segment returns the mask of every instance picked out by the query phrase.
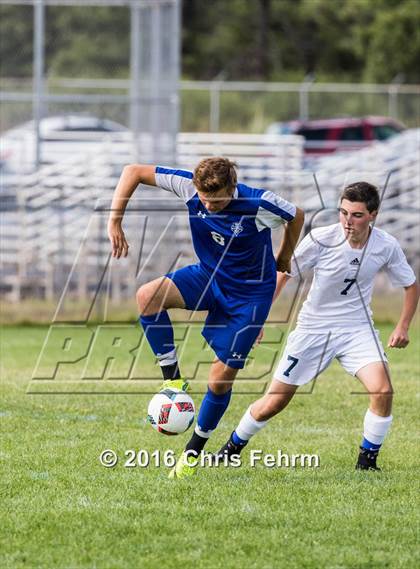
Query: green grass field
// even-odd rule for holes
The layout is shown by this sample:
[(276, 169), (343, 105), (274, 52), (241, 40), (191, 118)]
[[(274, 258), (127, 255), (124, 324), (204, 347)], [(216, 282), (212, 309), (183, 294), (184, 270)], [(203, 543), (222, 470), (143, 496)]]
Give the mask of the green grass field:
[[(4, 327), (2, 334), (2, 397), (0, 406), (2, 479), (1, 566), (11, 568), (31, 567), (90, 568), (162, 567), (239, 568), (348, 568), (418, 567), (420, 563), (418, 544), (418, 409), (419, 331), (413, 331), (409, 349), (389, 352), (395, 392), (394, 424), (380, 456), (381, 473), (356, 472), (354, 468), (367, 401), (356, 382), (335, 363), (317, 383), (313, 392), (296, 396), (291, 405), (254, 439), (250, 447), (268, 452), (319, 454), (321, 465), (318, 469), (249, 467), (246, 452), (242, 468), (201, 468), (196, 479), (174, 482), (167, 479), (167, 467), (124, 468), (123, 461), (125, 449), (172, 449), (179, 454), (189, 434), (168, 438), (154, 432), (144, 421), (149, 396), (138, 394), (66, 394), (66, 376), (78, 380), (76, 371), (67, 370), (61, 379), (37, 383), (35, 387), (60, 383), (61, 394), (27, 394), (35, 388), (31, 376), (48, 328), (34, 327)], [(245, 394), (242, 382), (217, 432), (208, 444), (211, 451), (222, 444), (256, 394)], [(121, 460), (113, 470), (102, 467), (98, 459), (101, 450), (114, 449)], [(182, 361), (190, 371), (201, 348), (197, 341)], [(262, 366), (267, 353), (260, 346), (255, 366)], [(258, 391), (262, 382), (249, 382), (250, 391)], [(391, 330), (390, 326), (381, 326), (383, 341)], [(200, 379), (205, 381), (205, 366), (199, 370)], [(113, 385), (117, 382), (103, 380), (95, 383)], [(192, 394), (198, 406), (202, 395)]]

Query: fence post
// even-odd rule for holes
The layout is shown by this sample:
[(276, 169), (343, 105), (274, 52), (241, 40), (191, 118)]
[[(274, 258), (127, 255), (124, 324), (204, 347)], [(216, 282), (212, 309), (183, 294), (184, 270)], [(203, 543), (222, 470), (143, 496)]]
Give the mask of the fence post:
[(130, 25), (131, 23), (130, 38), (130, 103), (129, 113), (130, 127), (134, 140), (134, 145), (136, 154), (135, 161), (138, 161), (141, 155), (139, 144), (140, 120), (140, 108), (141, 102), (140, 95), (140, 76), (141, 78), (140, 62), (141, 58), (139, 33), (140, 25), (140, 6), (134, 3), (130, 5), (131, 12)]
[(57, 206), (58, 212), (58, 236), (59, 249), (57, 259), (58, 275), (56, 272), (56, 296), (59, 298), (63, 294), (66, 282), (66, 268), (67, 270), (66, 261), (67, 252), (66, 241), (66, 214), (64, 201), (65, 199), (65, 193), (64, 182), (59, 181), (58, 185), (59, 195)]
[(303, 81), (299, 90), (299, 118), (301, 121), (308, 120), (309, 116), (309, 92), (311, 84), (316, 80), (314, 74), (310, 73), (305, 76)]
[(34, 32), (33, 41), (34, 45), (33, 64), (33, 108), (35, 131), (35, 164), (37, 169), (41, 161), (41, 146), (40, 123), (42, 116), (43, 94), (44, 55), (45, 15), (45, 6), (43, 0), (37, 0), (34, 4)]
[(398, 73), (393, 79), (390, 84), (388, 90), (388, 115), (393, 118), (398, 119), (398, 92), (402, 82), (404, 78), (404, 74)]
[(213, 81), (211, 85), (210, 94), (210, 132), (220, 132), (220, 81)]
[(20, 228), (18, 240), (17, 271), (17, 277), (16, 284), (13, 288), (12, 293), (12, 301), (19, 302), (22, 298), (22, 284), (28, 273), (27, 266), (27, 261), (26, 257), (27, 253), (27, 243), (28, 241), (27, 236), (28, 232), (27, 225), (27, 211), (26, 195), (23, 187), (21, 192), (20, 187), (16, 193), (17, 201), (17, 207), (19, 214), (19, 222)]

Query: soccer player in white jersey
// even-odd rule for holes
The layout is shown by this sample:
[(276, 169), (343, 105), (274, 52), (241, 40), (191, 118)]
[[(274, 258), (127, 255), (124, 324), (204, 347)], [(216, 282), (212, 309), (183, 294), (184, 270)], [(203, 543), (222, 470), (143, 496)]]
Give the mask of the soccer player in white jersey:
[[(124, 169), (114, 194), (108, 228), (114, 257), (127, 256), (128, 247), (121, 224), (127, 202), (140, 183), (156, 186), (172, 192), (185, 202), (188, 209), (193, 245), (200, 263), (182, 268), (141, 286), (137, 292), (137, 301), (142, 325), (147, 339), (160, 364), (164, 380), (163, 389), (170, 387), (187, 388), (179, 370), (172, 326), (167, 310), (171, 308), (183, 308), (208, 312), (202, 333), (217, 357), (211, 367), (207, 392), (201, 404), (194, 433), (179, 461), (171, 473), (173, 477), (189, 476), (195, 472), (196, 459), (223, 415), (230, 401), (232, 385), (239, 369), (243, 368), (247, 357), (267, 317), (275, 289), (277, 271), (287, 270), (303, 224), (303, 212), (273, 192), (252, 188), (238, 182), (234, 165), (229, 159), (216, 157), (202, 160), (193, 172), (157, 166), (131, 165)], [(286, 223), (282, 244), (275, 260), (272, 250), (271, 229)]]
[(370, 305), (375, 274), (382, 269), (387, 273), (393, 285), (403, 287), (405, 292), (400, 318), (388, 341), (388, 348), (405, 348), (409, 342), (408, 330), (418, 303), (419, 291), (415, 276), (397, 240), (384, 231), (372, 226), (379, 208), (379, 196), (376, 188), (365, 181), (348, 185), (341, 197), (339, 211), (339, 223), (311, 230), (296, 249), (291, 272), (278, 275), (275, 299), (290, 278), (298, 276), (310, 269), (314, 270), (313, 280), (306, 300), (298, 316), (297, 327), (290, 335), (268, 392), (249, 407), (231, 437), (218, 454), (228, 456), (239, 454), (250, 438), (262, 429), (269, 419), (284, 409), (292, 399), (297, 389), (317, 377), (336, 358), (345, 370), (359, 379), (369, 394), (370, 403), (364, 419), (363, 436), (356, 468), (368, 470), (378, 470), (376, 463), (378, 453), (392, 422), (392, 387), (387, 358), (372, 320)]

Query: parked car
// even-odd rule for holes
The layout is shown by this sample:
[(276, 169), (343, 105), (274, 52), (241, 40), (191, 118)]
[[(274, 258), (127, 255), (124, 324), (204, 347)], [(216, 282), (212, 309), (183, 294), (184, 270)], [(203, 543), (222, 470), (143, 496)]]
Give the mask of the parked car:
[[(88, 115), (69, 114), (65, 115), (52, 116), (41, 119), (40, 124), (41, 154), (41, 162), (45, 164), (57, 162), (77, 153), (81, 155), (91, 152), (109, 138), (116, 139), (129, 130), (117, 122)], [(0, 166), (3, 172), (17, 172), (22, 169), (27, 170), (35, 166), (36, 143), (35, 124), (33, 120), (22, 124), (4, 133), (0, 138)]]
[(265, 130), (269, 134), (297, 134), (305, 137), (305, 153), (319, 155), (342, 151), (358, 150), (376, 141), (383, 141), (404, 131), (406, 127), (401, 123), (388, 117), (371, 116), (360, 118), (347, 118), (282, 122), (273, 123)]

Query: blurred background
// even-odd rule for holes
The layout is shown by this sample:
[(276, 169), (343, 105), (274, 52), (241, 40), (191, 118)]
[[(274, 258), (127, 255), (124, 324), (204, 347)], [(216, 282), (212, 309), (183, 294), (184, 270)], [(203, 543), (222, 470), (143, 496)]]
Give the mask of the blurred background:
[[(237, 162), (241, 179), (250, 185), (270, 189), (303, 207), (307, 213), (307, 228), (336, 221), (337, 198), (346, 183), (364, 179), (376, 184), (385, 194), (377, 224), (399, 239), (412, 265), (419, 271), (420, 174), (419, 170), (420, 4), (413, 0), (155, 0), (0, 0), (0, 114), (1, 236), (0, 289), (3, 322), (37, 321), (120, 320), (135, 317), (134, 293), (137, 287), (147, 280), (194, 261), (185, 207), (172, 196), (157, 189), (141, 188), (127, 211), (124, 225), (131, 248), (128, 260), (111, 260), (106, 225), (111, 196), (124, 165), (131, 162), (155, 163), (191, 168), (204, 156), (225, 154)], [(394, 306), (387, 301), (390, 290), (385, 278), (378, 279), (380, 309), (385, 318)]]

